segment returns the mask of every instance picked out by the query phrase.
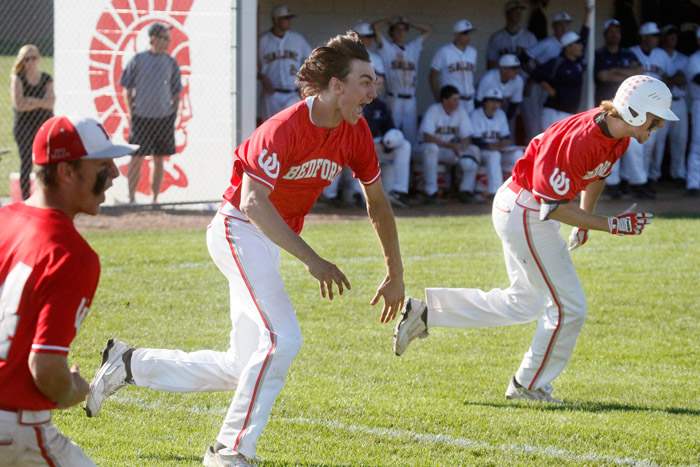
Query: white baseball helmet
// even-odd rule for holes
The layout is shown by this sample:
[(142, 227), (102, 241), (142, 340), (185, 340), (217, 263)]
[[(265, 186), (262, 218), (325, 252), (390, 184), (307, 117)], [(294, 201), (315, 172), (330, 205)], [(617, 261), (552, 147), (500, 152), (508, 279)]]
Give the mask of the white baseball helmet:
[(385, 133), (382, 139), (382, 142), (385, 147), (389, 149), (394, 149), (398, 147), (403, 143), (404, 139), (403, 133), (399, 129), (393, 128)]
[(642, 126), (646, 121), (648, 112), (664, 120), (675, 121), (680, 120), (671, 110), (672, 95), (666, 84), (655, 78), (644, 75), (637, 75), (627, 78), (619, 87), (613, 101), (613, 105), (625, 122), (633, 126)]

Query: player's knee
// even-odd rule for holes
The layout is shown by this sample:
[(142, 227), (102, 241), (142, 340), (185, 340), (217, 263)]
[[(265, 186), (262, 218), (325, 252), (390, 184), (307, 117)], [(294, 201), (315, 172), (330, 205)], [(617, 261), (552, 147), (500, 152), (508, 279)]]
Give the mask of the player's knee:
[(290, 359), (294, 358), (300, 350), (303, 342), (301, 332), (296, 331), (292, 332), (286, 332), (275, 335), (274, 348), (274, 353), (277, 355), (282, 355)]
[(461, 168), (463, 172), (470, 172), (476, 170), (478, 166), (477, 162), (473, 156), (465, 155), (461, 157), (459, 163)]
[(564, 314), (568, 317), (567, 321), (571, 324), (582, 326), (587, 316), (587, 303), (585, 297), (582, 292), (569, 297), (564, 304)]

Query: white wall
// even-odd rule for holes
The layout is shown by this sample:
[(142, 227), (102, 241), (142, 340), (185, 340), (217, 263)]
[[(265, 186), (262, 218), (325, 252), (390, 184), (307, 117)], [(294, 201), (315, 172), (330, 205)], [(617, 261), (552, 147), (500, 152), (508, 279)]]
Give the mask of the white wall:
[[(461, 18), (467, 18), (474, 24), (476, 29), (473, 33), (472, 45), (477, 48), (479, 55), (478, 78), (485, 70), (485, 53), (489, 35), (505, 26), (504, 10), (505, 0), (405, 0), (395, 1), (365, 0), (289, 0), (285, 2), (298, 17), (293, 20), (292, 28), (305, 35), (313, 47), (318, 46), (334, 35), (347, 30), (360, 20), (373, 21), (380, 18), (401, 15), (406, 16), (415, 23), (426, 24), (433, 27), (433, 34), (425, 44), (419, 65), (418, 104), (420, 114), (432, 101), (429, 90), (428, 77), (431, 58), (439, 46), (452, 40), (451, 28), (454, 22)], [(549, 18), (556, 12), (566, 10), (574, 19), (572, 30), (579, 31), (584, 15), (585, 0), (568, 1), (562, 0), (552, 0), (547, 10)], [(596, 8), (596, 43), (601, 42), (602, 23), (612, 15), (614, 10), (614, 0), (598, 0)], [(258, 30), (262, 32), (271, 27), (270, 14), (273, 7), (285, 0), (259, 0)], [(529, 10), (523, 13), (525, 23), (529, 15)]]

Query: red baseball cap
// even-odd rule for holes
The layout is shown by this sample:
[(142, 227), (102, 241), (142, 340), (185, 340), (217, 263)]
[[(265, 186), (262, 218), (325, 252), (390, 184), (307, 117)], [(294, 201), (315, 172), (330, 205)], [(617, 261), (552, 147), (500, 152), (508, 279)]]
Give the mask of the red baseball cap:
[(125, 144), (119, 145), (112, 143), (104, 127), (95, 118), (73, 118), (65, 116), (54, 116), (42, 124), (35, 137), (33, 144), (33, 162), (37, 165), (45, 165), (58, 162), (82, 159), (107, 159), (120, 157), (131, 154), (138, 149), (138, 145)]

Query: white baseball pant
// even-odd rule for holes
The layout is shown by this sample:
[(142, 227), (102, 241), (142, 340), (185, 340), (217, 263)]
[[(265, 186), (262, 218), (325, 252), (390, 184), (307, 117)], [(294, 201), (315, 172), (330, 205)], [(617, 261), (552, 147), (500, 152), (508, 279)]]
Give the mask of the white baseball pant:
[(487, 179), (487, 191), (490, 195), (495, 194), (498, 188), (503, 184), (501, 158), (501, 151), (495, 150), (481, 149), (481, 165), (485, 167)]
[(548, 107), (544, 107), (542, 111), (542, 127), (545, 131), (551, 125), (572, 115), (573, 114), (561, 111)]
[(670, 138), (670, 174), (672, 178), (679, 179), (686, 179), (686, 168), (685, 159), (688, 136), (688, 110), (685, 98), (681, 98), (672, 101), (671, 110), (679, 117), (679, 121), (666, 121), (664, 127), (656, 131), (656, 143), (649, 172), (649, 178), (653, 180), (657, 180), (661, 178), (661, 171), (666, 145), (667, 138)]
[(459, 162), (462, 173), (462, 177), (460, 182), (459, 191), (473, 193), (476, 187), (476, 179), (479, 166), (479, 157), (471, 155), (461, 155)]
[(529, 86), (529, 91), (528, 95), (524, 96), (523, 101), (521, 105), (521, 109), (526, 137), (528, 142), (543, 131), (542, 124), (542, 115), (544, 104), (546, 100), (546, 94), (539, 84), (532, 82)]
[(689, 151), (687, 165), (687, 189), (700, 189), (700, 99), (694, 99), (692, 102), (691, 112), (692, 118), (692, 130), (690, 150)]
[(286, 292), (279, 270), (280, 248), (265, 236), (236, 209), (227, 204), (216, 214), (207, 230), (207, 245), (212, 258), (229, 283), (232, 328), (228, 350), (224, 352), (205, 350), (192, 352), (158, 349), (138, 349), (133, 352), (131, 363), (134, 384), (158, 390), (177, 392), (236, 391), (216, 439), (227, 448), (224, 452), (235, 451), (249, 457), (255, 457), (257, 441), (267, 422), (274, 402), (284, 384), (288, 370), (302, 343), (301, 333), (294, 310)]
[(451, 167), (459, 162), (463, 175), (460, 187), (460, 191), (474, 191), (466, 188), (469, 184), (470, 177), (475, 178), (476, 171), (472, 174), (472, 165), (468, 156), (472, 156), (472, 161), (477, 163), (480, 159), (480, 152), (477, 146), (470, 145), (462, 151), (462, 155), (458, 157), (455, 152), (450, 149), (443, 148), (434, 143), (423, 143), (421, 150), (423, 178), (424, 182), (424, 193), (429, 196), (434, 195), (438, 190), (438, 164), (441, 163)]
[(382, 185), (387, 193), (395, 192), (407, 194), (409, 190), (411, 155), (411, 145), (408, 141), (404, 140), (401, 145), (389, 152), (387, 152), (381, 143), (375, 143), (375, 147), (381, 166)]
[(46, 466), (95, 467), (95, 463), (86, 456), (80, 447), (65, 436), (51, 423), (51, 411), (32, 411), (14, 412), (0, 410), (0, 466), (7, 467)]
[(417, 106), (415, 96), (410, 98), (403, 98), (387, 94), (388, 104), (390, 108), (395, 126), (403, 132), (404, 136), (412, 146), (416, 143), (417, 131)]
[(265, 118), (266, 119), (274, 115), (297, 102), (301, 99), (297, 91), (285, 93), (279, 92), (274, 92), (270, 94), (264, 94), (263, 98), (264, 102)]
[(539, 206), (530, 192), (519, 189), (517, 193), (507, 186), (512, 182), (509, 178), (497, 192), (492, 209), (493, 225), (502, 242), (510, 286), (505, 289), (493, 289), (487, 292), (478, 289), (430, 288), (425, 289), (428, 312), (428, 327), (482, 328), (526, 323), (537, 320), (537, 327), (531, 345), (515, 375), (518, 382), (529, 389), (544, 388), (562, 372), (570, 358), (586, 316), (586, 300), (564, 240), (559, 233), (559, 222), (551, 220), (539, 221)]

